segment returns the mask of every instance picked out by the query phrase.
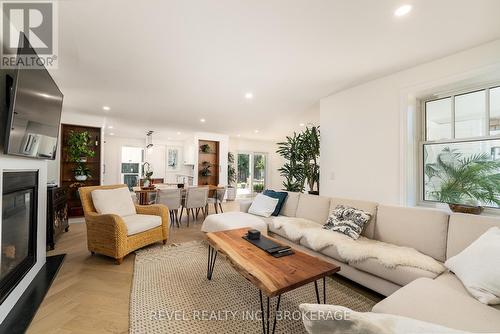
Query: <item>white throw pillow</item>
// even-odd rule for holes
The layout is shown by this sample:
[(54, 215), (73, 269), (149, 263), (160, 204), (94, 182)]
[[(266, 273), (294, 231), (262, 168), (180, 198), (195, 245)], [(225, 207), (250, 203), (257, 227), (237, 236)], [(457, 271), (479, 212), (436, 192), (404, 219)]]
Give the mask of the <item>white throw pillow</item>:
[(449, 334), (468, 333), (465, 332), (418, 320), (396, 315), (379, 313), (365, 312), (357, 312), (343, 306), (319, 304), (301, 304), (299, 307), (302, 313), (302, 317), (304, 325), (308, 333), (313, 334), (346, 334), (350, 333), (375, 334), (406, 334), (410, 333), (415, 334), (428, 334), (432, 333), (437, 334)]
[(115, 214), (121, 216), (125, 216), (132, 215), (136, 214), (136, 210), (129, 190), (126, 186), (121, 188), (113, 189), (105, 189), (93, 190), (91, 194), (94, 206), (98, 214)]
[(492, 227), (475, 241), (460, 253), (452, 257), (445, 262), (445, 266), (459, 278), (471, 295), (484, 304), (500, 304), (500, 228), (496, 227)]
[(266, 217), (270, 217), (274, 211), (280, 199), (270, 197), (262, 194), (258, 194), (255, 198), (250, 207), (248, 213), (260, 216)]

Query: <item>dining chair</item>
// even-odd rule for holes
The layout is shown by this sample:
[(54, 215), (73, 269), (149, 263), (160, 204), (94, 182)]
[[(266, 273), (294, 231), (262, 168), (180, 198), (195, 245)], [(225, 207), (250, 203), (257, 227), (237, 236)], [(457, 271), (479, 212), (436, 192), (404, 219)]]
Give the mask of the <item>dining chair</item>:
[[(206, 209), (209, 189), (206, 187), (191, 187), (186, 190), (186, 195), (181, 208), (180, 220), (182, 219), (183, 211), (186, 208), (187, 216), (187, 225), (189, 228), (190, 218), (190, 211), (193, 218), (193, 222), (197, 220), (199, 212), (201, 210), (205, 217), (207, 214)], [(196, 209), (196, 215), (194, 214)]]
[(220, 213), (218, 211), (220, 208), (220, 212), (223, 213), (222, 203), (224, 199), (226, 191), (226, 187), (218, 187), (215, 192), (213, 197), (209, 198), (208, 199), (207, 203), (209, 204), (213, 204), (216, 213)]
[(180, 227), (178, 215), (178, 210), (181, 205), (181, 190), (176, 188), (174, 189), (159, 188), (157, 193), (156, 202), (158, 204), (162, 204), (168, 207), (170, 215), (171, 223), (172, 227), (174, 223), (174, 220), (178, 227)]

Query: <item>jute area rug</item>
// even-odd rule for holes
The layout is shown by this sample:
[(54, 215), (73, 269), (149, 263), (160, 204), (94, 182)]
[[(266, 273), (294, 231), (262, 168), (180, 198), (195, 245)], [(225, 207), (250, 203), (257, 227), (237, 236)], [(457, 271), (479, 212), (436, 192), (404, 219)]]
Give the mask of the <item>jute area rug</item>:
[[(212, 281), (206, 279), (208, 248), (205, 242), (191, 242), (172, 246), (155, 246), (138, 251), (136, 257), (130, 303), (130, 333), (188, 333), (192, 334), (205, 333), (215, 334), (224, 333), (260, 333), (262, 329), (259, 296), (259, 290), (234, 270), (225, 258), (219, 255), (216, 262)], [(301, 303), (316, 303), (314, 284), (312, 283), (282, 295), (278, 324), (275, 333), (305, 333), (298, 307)], [(346, 306), (356, 311), (369, 311), (377, 301), (359, 292), (337, 279), (327, 278), (327, 303)], [(272, 298), (271, 311), (277, 298)]]

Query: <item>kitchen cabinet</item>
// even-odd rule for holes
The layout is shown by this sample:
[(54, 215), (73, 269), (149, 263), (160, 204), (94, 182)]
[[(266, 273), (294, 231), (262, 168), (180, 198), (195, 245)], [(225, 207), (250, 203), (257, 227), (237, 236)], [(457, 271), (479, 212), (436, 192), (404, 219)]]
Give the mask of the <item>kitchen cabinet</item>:
[(183, 155), (184, 165), (195, 165), (195, 155), (197, 152), (197, 148), (195, 144), (194, 138), (190, 138), (186, 140), (185, 139), (183, 151), (184, 149)]

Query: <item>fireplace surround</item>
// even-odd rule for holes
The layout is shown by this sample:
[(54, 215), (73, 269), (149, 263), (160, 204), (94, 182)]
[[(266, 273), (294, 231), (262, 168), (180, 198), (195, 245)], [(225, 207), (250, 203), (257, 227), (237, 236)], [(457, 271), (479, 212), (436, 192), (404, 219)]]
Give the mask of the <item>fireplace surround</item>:
[(1, 242), (0, 265), (0, 305), (4, 301), (35, 264), (37, 260), (37, 229), (38, 207), (38, 171), (4, 171), (2, 179), (2, 215), (0, 233)]

